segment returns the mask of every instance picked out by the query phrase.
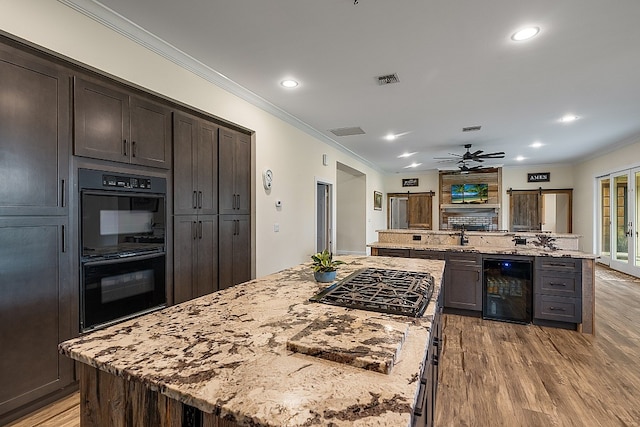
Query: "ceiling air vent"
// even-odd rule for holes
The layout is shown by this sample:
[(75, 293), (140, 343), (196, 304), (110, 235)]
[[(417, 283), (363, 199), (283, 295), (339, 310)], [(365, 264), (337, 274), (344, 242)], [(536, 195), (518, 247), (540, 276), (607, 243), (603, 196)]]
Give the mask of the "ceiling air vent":
[(384, 85), (396, 83), (399, 83), (399, 79), (397, 74), (392, 74), (375, 77), (379, 85)]
[(341, 136), (340, 137), (344, 136), (361, 135), (365, 134), (364, 130), (359, 127), (343, 127), (345, 128), (341, 128), (331, 129), (330, 132), (337, 136)]
[(479, 124), (478, 126), (474, 126), (464, 127), (462, 129), (463, 132), (467, 132), (478, 131), (482, 128), (481, 127)]

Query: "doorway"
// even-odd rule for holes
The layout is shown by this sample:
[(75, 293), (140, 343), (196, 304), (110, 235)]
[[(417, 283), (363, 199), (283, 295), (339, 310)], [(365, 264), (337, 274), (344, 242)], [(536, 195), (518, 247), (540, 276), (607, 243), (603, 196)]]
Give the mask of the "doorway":
[(557, 233), (572, 233), (572, 189), (540, 189), (534, 190), (508, 190), (510, 197), (510, 231), (518, 232), (533, 231), (539, 231)]
[(331, 202), (332, 198), (332, 184), (327, 182), (316, 179), (316, 252), (321, 252), (326, 249), (331, 252), (333, 251), (332, 244), (332, 206)]
[(598, 179), (599, 205), (600, 211), (598, 217), (598, 231), (601, 262), (608, 263), (611, 268), (640, 277), (640, 243), (637, 225), (640, 218), (640, 168), (636, 168), (618, 172)]

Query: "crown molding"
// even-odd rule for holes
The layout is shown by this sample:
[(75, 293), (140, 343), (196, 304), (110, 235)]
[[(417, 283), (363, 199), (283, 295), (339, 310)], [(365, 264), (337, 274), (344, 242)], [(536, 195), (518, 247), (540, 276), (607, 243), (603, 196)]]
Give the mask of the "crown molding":
[(69, 7), (155, 53), (215, 85), (278, 118), (316, 139), (329, 145), (356, 159), (380, 173), (384, 173), (379, 166), (362, 157), (298, 118), (278, 107), (215, 70), (158, 37), (111, 9), (94, 0), (57, 0), (62, 4)]

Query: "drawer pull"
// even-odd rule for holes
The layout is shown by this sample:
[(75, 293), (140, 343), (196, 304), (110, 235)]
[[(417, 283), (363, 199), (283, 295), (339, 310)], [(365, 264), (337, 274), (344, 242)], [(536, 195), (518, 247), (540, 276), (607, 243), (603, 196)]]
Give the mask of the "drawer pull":
[(560, 307), (556, 307), (553, 306), (549, 307), (549, 310), (552, 311), (566, 311), (565, 308)]
[(549, 285), (552, 286), (563, 286), (563, 287), (567, 285), (564, 283), (549, 282)]

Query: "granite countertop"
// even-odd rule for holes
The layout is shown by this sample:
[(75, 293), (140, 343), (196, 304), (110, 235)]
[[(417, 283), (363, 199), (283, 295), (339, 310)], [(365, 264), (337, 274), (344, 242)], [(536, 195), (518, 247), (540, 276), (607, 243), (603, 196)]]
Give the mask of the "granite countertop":
[[(430, 329), (444, 269), (444, 261), (380, 257), (346, 256), (337, 258), (348, 263), (338, 270), (338, 281), (364, 266), (431, 273), (435, 286), (433, 297), (422, 317), (416, 318), (363, 311), (310, 302), (307, 300), (326, 286), (314, 281), (310, 263), (295, 267), (218, 292), (100, 330), (60, 344), (60, 352), (78, 361), (127, 379), (134, 379), (174, 399), (241, 424), (263, 426), (329, 425), (334, 426), (410, 426), (414, 404), (419, 388), (419, 378), (430, 335)], [(376, 363), (364, 366), (379, 354), (393, 357), (389, 373), (377, 372)], [(314, 349), (347, 356), (351, 353), (365, 354), (364, 358), (327, 359), (313, 355)], [(298, 346), (307, 350), (297, 353)]]
[(496, 255), (516, 255), (542, 257), (549, 257), (587, 259), (595, 259), (599, 257), (594, 254), (573, 250), (552, 250), (528, 246), (520, 246), (502, 247), (498, 246), (448, 245), (433, 245), (421, 243), (397, 243), (375, 242), (367, 245), (368, 247), (377, 248), (400, 249), (408, 249), (450, 252), (473, 253)]
[[(511, 231), (473, 231), (465, 230), (465, 234), (471, 235), (502, 236), (513, 236), (534, 237), (539, 234), (544, 234), (553, 237), (560, 237), (570, 239), (578, 239), (582, 237), (582, 235), (570, 233), (555, 233), (536, 231), (519, 232)], [(375, 232), (382, 233), (409, 234), (431, 234), (438, 235), (436, 234), (446, 235), (460, 232), (460, 230), (436, 230), (414, 229), (382, 229)]]

